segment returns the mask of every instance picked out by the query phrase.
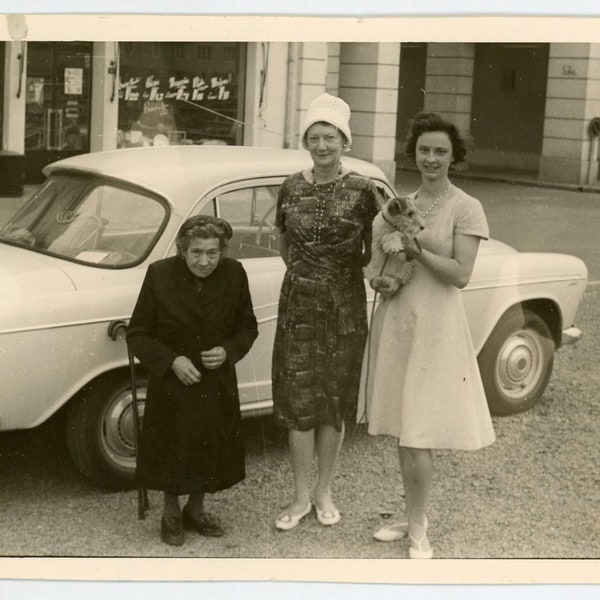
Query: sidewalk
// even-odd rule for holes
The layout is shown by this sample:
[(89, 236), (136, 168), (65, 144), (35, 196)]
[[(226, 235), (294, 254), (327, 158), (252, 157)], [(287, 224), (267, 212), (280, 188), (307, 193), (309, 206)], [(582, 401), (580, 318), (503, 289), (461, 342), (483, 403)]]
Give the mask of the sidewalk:
[[(562, 189), (571, 191), (592, 192), (600, 192), (600, 179), (593, 184), (572, 184), (548, 181), (544, 181), (537, 179), (535, 172), (513, 171), (508, 169), (504, 170), (489, 170), (479, 167), (470, 166), (463, 169), (455, 169), (450, 172), (451, 179), (457, 179), (461, 178), (512, 184), (543, 188)], [(397, 168), (397, 173), (404, 172), (417, 172), (416, 167), (411, 165), (402, 165)]]

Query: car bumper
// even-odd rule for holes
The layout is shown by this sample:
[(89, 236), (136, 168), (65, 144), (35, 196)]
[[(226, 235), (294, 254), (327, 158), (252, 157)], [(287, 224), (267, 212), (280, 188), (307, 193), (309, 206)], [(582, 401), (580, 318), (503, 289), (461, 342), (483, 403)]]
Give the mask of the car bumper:
[(561, 345), (564, 345), (577, 343), (580, 339), (582, 335), (582, 331), (578, 327), (572, 326), (562, 331)]

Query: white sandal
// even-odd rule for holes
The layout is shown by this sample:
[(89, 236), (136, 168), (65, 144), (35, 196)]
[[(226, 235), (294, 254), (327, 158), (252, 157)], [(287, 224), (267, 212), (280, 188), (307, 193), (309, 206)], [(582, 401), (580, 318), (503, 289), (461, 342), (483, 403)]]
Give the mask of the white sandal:
[(408, 523), (404, 522), (389, 525), (389, 526), (381, 528), (373, 534), (373, 538), (382, 542), (393, 542), (404, 538), (408, 532)]
[(275, 528), (282, 530), (289, 530), (295, 528), (299, 524), (300, 520), (306, 516), (311, 512), (312, 506), (310, 500), (304, 510), (300, 513), (293, 515), (289, 513), (283, 513), (276, 519), (275, 524)]
[[(427, 532), (428, 522), (425, 517), (422, 534), (418, 540), (414, 536), (409, 533), (409, 537), (411, 545), (409, 547), (409, 558), (414, 559), (431, 559), (433, 556), (433, 550), (431, 547), (428, 549), (424, 549), (421, 547), (423, 543), (427, 538)], [(413, 542), (416, 547), (413, 547)]]
[(323, 511), (319, 509), (315, 503), (316, 514), (317, 512), (317, 518), (320, 523), (325, 526), (331, 526), (337, 523), (341, 520), (341, 516), (337, 508), (334, 508), (334, 510), (327, 510)]

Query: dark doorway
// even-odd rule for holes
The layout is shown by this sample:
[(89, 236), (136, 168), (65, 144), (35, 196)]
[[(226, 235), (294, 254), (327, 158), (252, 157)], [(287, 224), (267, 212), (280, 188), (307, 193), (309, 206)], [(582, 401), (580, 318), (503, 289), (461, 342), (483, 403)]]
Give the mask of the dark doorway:
[(474, 82), (473, 89), (471, 131), (474, 139), (476, 154), (483, 150), (487, 160), (512, 160), (515, 164), (507, 166), (530, 168), (535, 164), (542, 149), (549, 50), (549, 44), (524, 43), (520, 44), (493, 44), (481, 43), (475, 45)]
[(401, 47), (398, 94), (398, 99), (396, 133), (396, 154), (400, 156), (404, 155), (404, 148), (406, 136), (408, 132), (408, 123), (411, 118), (424, 107), (426, 66), (427, 58), (427, 43), (406, 43), (402, 42)]
[(28, 184), (43, 181), (42, 169), (48, 164), (57, 160), (89, 151), (89, 135), (90, 125), (92, 42), (29, 42), (27, 48), (26, 113), (25, 126), (25, 180)]

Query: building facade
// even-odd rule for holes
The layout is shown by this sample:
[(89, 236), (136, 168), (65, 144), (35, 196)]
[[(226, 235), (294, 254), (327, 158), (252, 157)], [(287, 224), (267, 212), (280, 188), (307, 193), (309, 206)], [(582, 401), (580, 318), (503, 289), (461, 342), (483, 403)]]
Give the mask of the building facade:
[(577, 184), (599, 182), (597, 128), (590, 127), (600, 116), (600, 44), (489, 43), (189, 42), (6, 42), (0, 46), (0, 93), (2, 156), (22, 156), (25, 182), (40, 182), (44, 165), (73, 154), (152, 144), (236, 144), (298, 148), (298, 130), (311, 99), (326, 91), (343, 97), (352, 107), (353, 155), (377, 163), (393, 180), (397, 166), (403, 164), (403, 143), (410, 117), (420, 109), (440, 111), (473, 140), (474, 150), (469, 156), (471, 169), (520, 171), (540, 180)]

